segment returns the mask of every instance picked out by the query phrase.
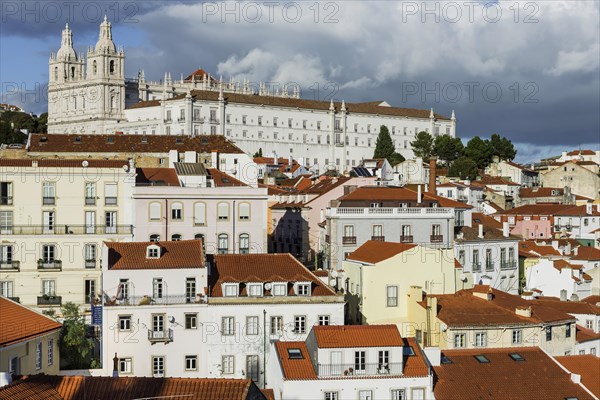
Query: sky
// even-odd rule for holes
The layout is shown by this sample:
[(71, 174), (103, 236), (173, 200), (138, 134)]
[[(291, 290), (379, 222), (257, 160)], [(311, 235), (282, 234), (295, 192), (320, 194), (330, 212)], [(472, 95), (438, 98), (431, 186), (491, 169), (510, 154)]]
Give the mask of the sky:
[(147, 80), (161, 80), (167, 71), (175, 79), (188, 75), (199, 67), (226, 81), (230, 79), (271, 82), (271, 87), (292, 83), (300, 84), (304, 98), (353, 102), (384, 100), (393, 106), (430, 109), (447, 116), (456, 111), (457, 135), (466, 141), (473, 136), (489, 137), (494, 132), (511, 139), (518, 149), (517, 161), (530, 162), (568, 150), (583, 148), (600, 149), (600, 2), (571, 0), (533, 1), (504, 0), (487, 2), (466, 1), (246, 1), (242, 2), (136, 1), (46, 1), (1, 1), (0, 6), (0, 60), (1, 102), (22, 105), (26, 110), (38, 114), (47, 110), (48, 55), (60, 47), (61, 33), (67, 19), (72, 30), (75, 49), (82, 52), (96, 43), (104, 12), (112, 23), (114, 41), (125, 48), (127, 77), (134, 77), (143, 69)]

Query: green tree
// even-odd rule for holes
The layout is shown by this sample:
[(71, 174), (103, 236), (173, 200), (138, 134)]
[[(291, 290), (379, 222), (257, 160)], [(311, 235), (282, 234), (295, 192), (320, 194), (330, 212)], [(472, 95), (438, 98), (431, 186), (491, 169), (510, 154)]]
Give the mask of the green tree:
[(512, 160), (516, 157), (517, 152), (514, 146), (510, 140), (497, 134), (492, 134), (490, 141), (493, 156), (498, 156), (502, 160)]
[(429, 133), (425, 131), (420, 131), (417, 135), (414, 141), (410, 143), (414, 153), (416, 157), (420, 157), (427, 161), (433, 154), (433, 137)]
[(404, 161), (404, 157), (400, 154), (395, 151), (395, 146), (393, 142), (388, 129), (385, 125), (381, 125), (379, 134), (377, 139), (373, 158), (379, 159), (384, 158), (393, 166), (400, 162)]
[(67, 302), (62, 309), (64, 321), (60, 339), (60, 350), (61, 358), (66, 360), (71, 369), (81, 369), (88, 368), (90, 364), (90, 359), (91, 351), (94, 347), (94, 343), (92, 339), (87, 337), (84, 317), (80, 314), (78, 306), (71, 302)]
[(48, 113), (46, 112), (40, 115), (37, 119), (36, 129), (36, 133), (47, 133), (47, 125)]
[(465, 156), (469, 158), (475, 162), (478, 168), (482, 169), (488, 166), (492, 160), (492, 156), (493, 150), (489, 141), (488, 140), (484, 140), (477, 136), (475, 136), (468, 142), (464, 152)]
[(435, 137), (433, 148), (433, 154), (437, 156), (439, 159), (445, 161), (448, 165), (460, 157), (464, 155), (464, 147), (461, 140), (448, 135), (440, 135)]
[(253, 155), (253, 158), (260, 157), (264, 156), (263, 155), (262, 150), (262, 148), (258, 148), (260, 149)]
[(478, 172), (478, 168), (476, 163), (471, 159), (467, 157), (461, 157), (452, 162), (448, 171), (448, 175), (451, 177), (457, 177), (460, 179), (464, 179), (473, 180), (477, 178)]

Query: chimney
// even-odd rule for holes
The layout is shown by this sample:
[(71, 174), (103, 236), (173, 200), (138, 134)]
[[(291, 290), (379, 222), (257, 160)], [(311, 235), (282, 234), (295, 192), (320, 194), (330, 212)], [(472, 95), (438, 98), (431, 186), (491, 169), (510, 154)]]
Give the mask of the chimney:
[(593, 212), (593, 204), (589, 203), (587, 203), (586, 206), (586, 214), (591, 215)]
[(517, 306), (515, 310), (515, 314), (521, 316), (530, 318), (532, 315), (532, 311), (531, 306), (525, 307), (521, 306)]
[(509, 236), (509, 225), (508, 221), (504, 221), (506, 222), (503, 222), (503, 236), (506, 238), (510, 237)]
[(428, 189), (431, 194), (435, 195), (436, 193), (436, 177), (437, 179), (436, 173), (437, 157), (431, 157), (429, 163), (429, 185)]
[(567, 299), (567, 291), (566, 289), (562, 289), (560, 292), (560, 300), (562, 301), (566, 301)]
[(485, 238), (484, 237), (484, 229), (483, 224), (478, 224), (478, 237), (481, 239)]
[(168, 154), (169, 156), (169, 168), (174, 168), (174, 163), (178, 162), (179, 161), (178, 157), (178, 153), (177, 150), (170, 150)]
[(421, 204), (422, 200), (422, 192), (421, 185), (418, 185), (417, 198), (417, 204)]
[(569, 242), (568, 241), (565, 247), (565, 252), (564, 252), (565, 254), (570, 255), (571, 253), (571, 243)]
[(120, 376), (118, 374), (119, 367), (118, 369), (119, 359), (116, 352), (115, 355), (113, 359), (113, 368), (112, 377), (116, 377)]

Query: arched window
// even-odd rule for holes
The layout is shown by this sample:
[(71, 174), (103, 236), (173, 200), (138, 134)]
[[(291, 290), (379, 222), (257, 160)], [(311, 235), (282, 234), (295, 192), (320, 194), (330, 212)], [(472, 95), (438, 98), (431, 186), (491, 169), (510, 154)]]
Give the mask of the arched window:
[(93, 74), (96, 75), (97, 73), (97, 62), (95, 59), (93, 62)]
[(195, 234), (194, 237), (195, 240), (204, 240), (204, 234)]
[(74, 78), (75, 76), (75, 67), (71, 67), (71, 78)]
[(206, 224), (206, 207), (205, 203), (195, 203), (194, 206), (194, 225), (199, 226), (207, 225)]
[(174, 241), (178, 241), (182, 240), (182, 235), (180, 234), (174, 234), (171, 236), (171, 240)]
[(161, 203), (157, 202), (153, 202), (149, 204), (149, 220), (152, 221), (160, 221), (161, 219), (162, 209), (161, 211), (162, 206)]
[(225, 221), (229, 219), (229, 204), (227, 203), (222, 202), (218, 204), (217, 219)]
[(218, 254), (224, 254), (228, 253), (228, 235), (223, 233), (218, 235)]
[(159, 242), (160, 240), (160, 235), (158, 234), (151, 234), (149, 240), (152, 242)]
[(113, 60), (111, 60), (109, 64), (109, 70), (111, 75), (114, 74), (115, 70), (115, 61)]
[(183, 216), (183, 205), (180, 203), (173, 203), (171, 206), (171, 219), (174, 220), (182, 220)]
[(242, 254), (248, 254), (250, 250), (250, 246), (249, 235), (245, 233), (239, 235), (239, 253)]
[(245, 202), (243, 202), (239, 204), (238, 210), (239, 220), (250, 220), (250, 204)]

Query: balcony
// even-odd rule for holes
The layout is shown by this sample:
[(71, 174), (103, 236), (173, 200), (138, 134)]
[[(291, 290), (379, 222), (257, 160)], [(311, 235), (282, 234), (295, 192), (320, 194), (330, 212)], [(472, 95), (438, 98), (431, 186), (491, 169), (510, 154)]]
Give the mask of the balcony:
[(166, 330), (158, 331), (148, 330), (148, 339), (151, 343), (155, 343), (162, 342), (167, 343), (173, 341), (173, 331), (172, 329), (168, 329)]
[(59, 235), (89, 235), (118, 234), (133, 234), (133, 225), (116, 225), (112, 226), (98, 225), (55, 225), (51, 226), (37, 225), (16, 225), (14, 226), (6, 226), (1, 228), (1, 233), (7, 235), (46, 235), (50, 234)]
[(62, 261), (60, 260), (38, 260), (37, 265), (37, 269), (39, 270), (60, 271), (62, 270)]
[(205, 119), (204, 117), (194, 116), (193, 119), (194, 122), (203, 123), (204, 123)]
[(334, 132), (343, 132), (343, 128), (341, 126), (337, 125), (334, 128)]
[(20, 261), (4, 260), (0, 260), (0, 271), (18, 272), (20, 269)]
[(486, 271), (494, 271), (494, 266), (492, 262), (486, 262)]
[(335, 144), (335, 146), (339, 147), (343, 147), (345, 145), (343, 141), (336, 141)]
[(430, 242), (433, 243), (442, 243), (444, 239), (443, 235), (430, 235)]
[(96, 197), (86, 197), (85, 200), (85, 205), (95, 205), (96, 203)]
[(185, 117), (182, 117), (178, 118), (177, 122), (180, 123), (185, 122)]
[(6, 297), (9, 299), (15, 302), (20, 303), (20, 297)]
[(328, 208), (325, 214), (329, 217), (339, 217), (364, 218), (369, 219), (379, 215), (389, 217), (428, 218), (437, 218), (441, 219), (454, 218), (454, 209), (450, 208), (436, 207), (407, 207), (403, 208), (399, 207), (338, 207), (334, 208)]
[(514, 261), (501, 261), (501, 269), (504, 270), (516, 269), (516, 261), (512, 260)]
[(61, 296), (49, 295), (45, 295), (41, 296), (37, 296), (37, 305), (40, 306), (61, 306), (62, 302), (62, 298)]
[(55, 205), (55, 197), (43, 197), (42, 200), (43, 200), (42, 203), (44, 205)]
[(355, 377), (376, 376), (398, 376), (403, 374), (403, 367), (402, 363), (389, 363), (385, 364), (374, 363), (370, 364), (365, 364), (358, 366), (354, 364), (318, 364), (318, 377), (346, 377), (350, 378)]
[(475, 272), (481, 272), (481, 263), (479, 262), (473, 262), (472, 265), (472, 271)]
[(172, 119), (170, 118), (165, 118), (164, 121), (166, 123), (171, 123), (172, 121)]
[(117, 197), (105, 197), (105, 205), (111, 205), (109, 206), (116, 205), (117, 205)]
[(210, 123), (213, 124), (219, 124), (219, 119), (214, 117), (210, 117)]
[(105, 305), (114, 307), (123, 306), (152, 306), (157, 305), (161, 306), (168, 305), (193, 304), (205, 304), (207, 301), (207, 297), (202, 294), (182, 294), (180, 295), (166, 295), (159, 298), (146, 295), (142, 296), (128, 296), (122, 299), (116, 299), (106, 303)]
[(0, 196), (0, 205), (12, 205), (13, 203), (13, 197), (11, 196)]
[(342, 244), (347, 245), (355, 245), (356, 243), (356, 236), (343, 236), (342, 239)]
[(385, 241), (385, 236), (371, 236), (371, 240), (376, 241), (383, 241), (381, 242)]
[(96, 268), (96, 260), (85, 260), (85, 268), (91, 269)]
[(400, 238), (400, 242), (403, 243), (413, 243), (413, 236), (411, 235), (402, 235)]

